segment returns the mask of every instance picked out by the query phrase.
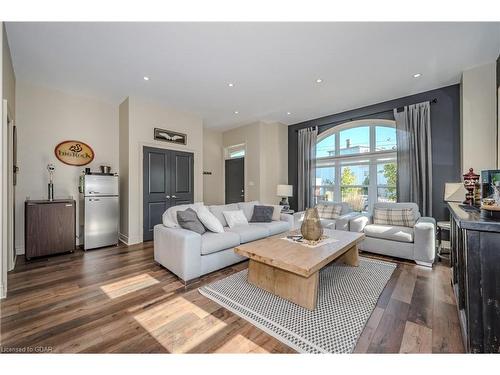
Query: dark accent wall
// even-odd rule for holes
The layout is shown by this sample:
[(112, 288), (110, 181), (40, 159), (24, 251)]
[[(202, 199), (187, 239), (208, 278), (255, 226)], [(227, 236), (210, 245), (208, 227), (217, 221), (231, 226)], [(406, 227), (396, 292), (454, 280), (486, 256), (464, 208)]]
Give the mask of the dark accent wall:
[(298, 129), (314, 126), (319, 126), (319, 133), (348, 121), (366, 118), (394, 119), (392, 110), (403, 106), (437, 99), (437, 103), (431, 104), (432, 165), (433, 169), (433, 216), (438, 220), (449, 220), (449, 214), (443, 199), (445, 182), (461, 182), (460, 153), (460, 88), (457, 84), (413, 95), (368, 106), (295, 124), (288, 127), (288, 178), (289, 184), (293, 185), (294, 196), (289, 199), (290, 204), (292, 209), (297, 209), (297, 185), (298, 177), (297, 173), (298, 163), (297, 157), (298, 143)]

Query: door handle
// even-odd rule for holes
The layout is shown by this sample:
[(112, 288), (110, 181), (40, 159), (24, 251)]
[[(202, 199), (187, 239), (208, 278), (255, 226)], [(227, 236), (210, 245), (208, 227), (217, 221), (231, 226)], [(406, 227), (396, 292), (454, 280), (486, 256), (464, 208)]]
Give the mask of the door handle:
[(172, 198), (178, 198), (174, 195), (172, 195)]
[(166, 199), (170, 199), (171, 198), (170, 195), (166, 195)]
[(101, 192), (95, 191), (89, 191), (89, 194), (98, 194)]

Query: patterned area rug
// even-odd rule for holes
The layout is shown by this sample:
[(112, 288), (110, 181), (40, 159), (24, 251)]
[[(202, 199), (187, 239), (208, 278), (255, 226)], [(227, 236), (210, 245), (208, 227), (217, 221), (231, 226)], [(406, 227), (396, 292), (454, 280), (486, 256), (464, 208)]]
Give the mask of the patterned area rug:
[(250, 322), (300, 353), (351, 353), (384, 288), (396, 266), (392, 263), (361, 257), (359, 267), (352, 267), (339, 263), (333, 263), (320, 271), (320, 284), (317, 309), (311, 311), (274, 295), (247, 282), (247, 270), (242, 271), (198, 289), (200, 293)]

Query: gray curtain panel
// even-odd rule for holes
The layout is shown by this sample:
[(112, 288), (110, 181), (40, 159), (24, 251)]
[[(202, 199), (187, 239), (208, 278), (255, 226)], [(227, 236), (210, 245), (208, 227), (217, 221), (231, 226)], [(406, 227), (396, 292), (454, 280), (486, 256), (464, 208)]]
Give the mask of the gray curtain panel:
[(397, 135), (397, 149), (398, 177), (397, 186), (398, 202), (413, 202), (417, 204), (423, 216), (432, 216), (432, 163), (430, 109), (430, 102), (426, 102), (404, 107), (404, 110), (398, 113), (397, 109), (394, 109), (394, 116), (396, 121)]
[(316, 166), (316, 145), (318, 129), (316, 126), (312, 128), (302, 129), (298, 131), (298, 187), (297, 191), (298, 197), (298, 210), (302, 211), (313, 206), (314, 204), (314, 197)]

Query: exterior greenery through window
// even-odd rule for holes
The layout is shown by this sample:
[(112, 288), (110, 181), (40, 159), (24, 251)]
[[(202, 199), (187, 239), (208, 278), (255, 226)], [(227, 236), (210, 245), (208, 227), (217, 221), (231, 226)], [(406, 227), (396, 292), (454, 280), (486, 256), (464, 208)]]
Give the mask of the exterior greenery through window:
[(317, 161), (315, 197), (317, 201), (341, 201), (349, 203), (354, 210), (361, 211), (370, 210), (375, 202), (395, 202), (397, 194), (396, 187), (397, 169), (396, 152), (397, 151), (395, 121), (370, 119), (349, 122), (332, 128), (318, 136), (316, 153)]

